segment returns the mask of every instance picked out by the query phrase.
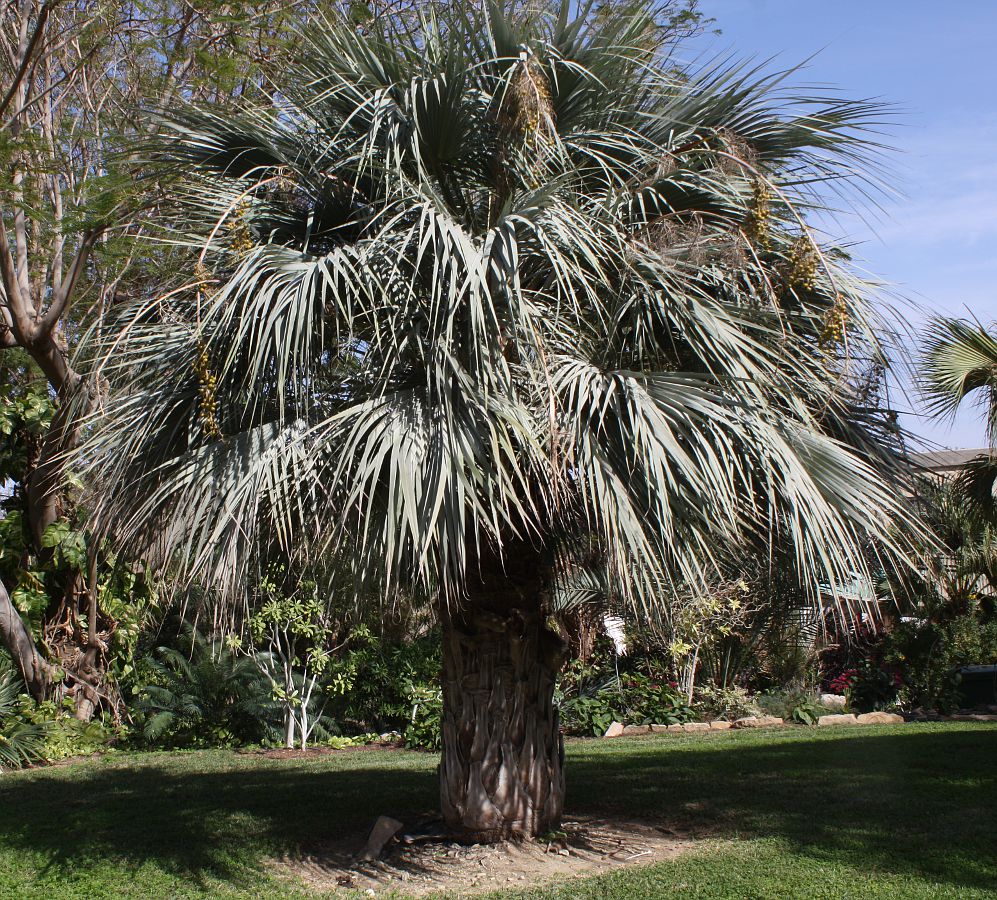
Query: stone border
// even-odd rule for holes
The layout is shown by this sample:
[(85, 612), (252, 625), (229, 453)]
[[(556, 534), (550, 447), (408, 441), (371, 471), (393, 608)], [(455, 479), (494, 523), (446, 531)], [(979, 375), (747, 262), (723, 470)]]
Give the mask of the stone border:
[[(663, 733), (699, 733), (732, 729), (785, 727), (797, 723), (786, 723), (783, 718), (772, 716), (749, 716), (731, 722), (722, 720), (667, 725), (661, 724), (637, 725), (625, 725), (614, 721), (602, 736), (606, 738)], [(983, 714), (969, 713), (946, 716), (938, 715), (904, 716), (894, 713), (879, 711), (861, 714), (844, 713), (824, 715), (818, 718), (815, 727), (833, 727), (900, 724), (910, 722), (939, 721), (970, 722), (997, 722), (997, 714)]]

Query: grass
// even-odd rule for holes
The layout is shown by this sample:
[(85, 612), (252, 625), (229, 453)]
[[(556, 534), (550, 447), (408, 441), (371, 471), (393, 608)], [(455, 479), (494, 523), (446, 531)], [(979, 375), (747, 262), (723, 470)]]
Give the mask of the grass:
[[(948, 723), (821, 731), (736, 732), (577, 742), (568, 745), (569, 813), (654, 819), (706, 834), (701, 849), (665, 863), (544, 889), (497, 895), (505, 898), (772, 897), (997, 897), (997, 726)], [(0, 776), (0, 898), (237, 897), (303, 897), (307, 894), (272, 875), (265, 860), (321, 838), (365, 829), (381, 812), (403, 818), (432, 810), (436, 800), (435, 757), (407, 752), (351, 752), (301, 760), (276, 760), (224, 751), (109, 756), (68, 766)]]

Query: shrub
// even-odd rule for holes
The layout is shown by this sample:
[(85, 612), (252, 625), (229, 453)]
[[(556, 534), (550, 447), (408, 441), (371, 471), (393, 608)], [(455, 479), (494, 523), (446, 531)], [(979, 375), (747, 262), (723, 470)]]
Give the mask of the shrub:
[(560, 700), (561, 727), (568, 733), (589, 736), (600, 736), (614, 720), (632, 724), (676, 724), (692, 721), (696, 714), (674, 682), (661, 681), (639, 673), (626, 673), (580, 695)]
[(758, 707), (764, 714), (781, 717), (785, 720), (807, 725), (815, 725), (819, 716), (838, 711), (822, 706), (815, 692), (803, 690), (782, 690), (762, 693), (754, 698)]
[(195, 631), (190, 631), (186, 637), (184, 650), (160, 646), (144, 664), (141, 670), (151, 679), (136, 690), (135, 710), (142, 721), (142, 736), (146, 743), (185, 747), (226, 746), (258, 742), (275, 736), (279, 710), (272, 698), (270, 681), (250, 658), (241, 655), (219, 641), (209, 641)]
[(639, 674), (631, 673), (621, 677), (621, 690), (625, 711), (626, 721), (638, 724), (677, 724), (695, 720), (695, 713), (684, 693), (679, 691), (677, 682), (660, 680)]
[(562, 729), (567, 733), (585, 736), (601, 736), (613, 721), (623, 717), (622, 704), (618, 690), (603, 690), (587, 695), (582, 695), (563, 701), (560, 706), (560, 721)]
[(846, 694), (850, 710), (862, 713), (888, 708), (896, 705), (903, 680), (899, 672), (871, 660), (859, 666), (855, 671)]
[(333, 658), (327, 669), (328, 686), (332, 698), (326, 712), (346, 730), (375, 731), (402, 730), (410, 724), (415, 694), (421, 691), (438, 691), (442, 664), (438, 634), (432, 633), (404, 642), (389, 642), (377, 636), (363, 625), (352, 631), (345, 651)]
[(45, 758), (45, 745), (47, 725), (35, 723), (26, 719), (23, 714), (24, 705), (30, 705), (30, 701), (23, 693), (24, 685), (11, 660), (5, 654), (0, 654), (0, 772), (5, 768), (16, 769)]
[(958, 669), (965, 665), (997, 663), (997, 621), (982, 621), (974, 611), (941, 623), (925, 621), (901, 623), (890, 637), (885, 649), (884, 658), (902, 674), (902, 685), (898, 685), (898, 699), (904, 706), (930, 708), (948, 711), (960, 704)]
[(817, 724), (819, 718), (828, 712), (825, 708), (820, 705), (817, 701), (811, 698), (806, 698), (795, 704), (789, 711), (788, 720), (804, 725), (813, 726)]
[(405, 745), (410, 748), (437, 751), (442, 749), (442, 730), (441, 726), (442, 710), (442, 691), (438, 688), (423, 686), (416, 686), (409, 689), (409, 697), (412, 705), (410, 719), (404, 734)]
[(724, 687), (719, 685), (709, 684), (696, 689), (694, 706), (708, 719), (726, 719), (731, 720), (747, 716), (756, 715), (760, 710), (754, 700), (743, 687), (736, 686)]

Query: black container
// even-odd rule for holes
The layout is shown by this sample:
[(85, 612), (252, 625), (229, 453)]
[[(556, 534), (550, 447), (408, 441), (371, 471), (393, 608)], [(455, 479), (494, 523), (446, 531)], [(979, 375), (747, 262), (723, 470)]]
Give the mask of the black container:
[(958, 671), (961, 677), (959, 687), (961, 707), (969, 709), (979, 707), (984, 707), (997, 704), (997, 665), (966, 666)]

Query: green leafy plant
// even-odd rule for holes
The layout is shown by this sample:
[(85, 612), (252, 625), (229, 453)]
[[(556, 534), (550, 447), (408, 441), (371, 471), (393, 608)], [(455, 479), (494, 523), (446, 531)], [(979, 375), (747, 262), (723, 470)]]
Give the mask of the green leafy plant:
[(246, 651), (269, 679), (273, 698), (283, 711), (285, 743), (287, 747), (299, 746), (302, 750), (306, 749), (309, 738), (322, 719), (325, 703), (321, 688), (316, 694), (316, 687), (330, 665), (332, 654), (329, 644), (334, 634), (326, 605), (319, 598), (316, 582), (303, 580), (296, 584), (289, 595), (283, 595), (274, 579), (264, 577), (259, 586), (263, 602), (258, 612), (250, 618), (248, 625), (251, 642)]
[(622, 698), (617, 690), (604, 689), (595, 693), (580, 695), (562, 702), (560, 706), (560, 718), (561, 726), (567, 733), (586, 736), (601, 736), (612, 722), (620, 719), (624, 715), (621, 711), (623, 707)]
[(220, 641), (209, 641), (195, 630), (190, 630), (179, 648), (161, 646), (144, 662), (143, 671), (150, 680), (136, 690), (134, 708), (142, 720), (142, 737), (146, 743), (170, 746), (215, 746), (257, 742), (276, 735), (277, 708), (272, 698), (270, 681), (251, 659), (238, 653)]
[(813, 699), (807, 698), (793, 705), (789, 711), (788, 720), (801, 724), (809, 726), (813, 726), (817, 724), (819, 718), (829, 712)]
[(390, 640), (379, 636), (363, 624), (351, 628), (344, 647), (331, 661), (327, 675), (328, 689), (331, 695), (329, 713), (344, 729), (377, 730), (404, 729), (409, 724), (413, 705), (413, 691), (437, 689), (442, 668), (438, 633), (434, 631), (408, 640)]
[(403, 735), (406, 747), (435, 751), (442, 750), (442, 731), (441, 722), (443, 706), (442, 691), (438, 688), (415, 686), (410, 689), (409, 695), (411, 703), (411, 717)]
[(736, 685), (727, 687), (712, 684), (696, 687), (694, 707), (702, 712), (705, 718), (731, 720), (747, 716), (756, 715), (760, 710), (754, 699), (745, 688)]
[(47, 724), (30, 721), (23, 716), (24, 705), (31, 702), (24, 694), (24, 685), (11, 660), (0, 651), (0, 768), (17, 769), (46, 758), (45, 746), (48, 730)]
[[(901, 623), (889, 637), (883, 651), (883, 658), (892, 671), (899, 674), (901, 683), (881, 684), (882, 678), (876, 685), (892, 689), (892, 698), (906, 706), (950, 711), (960, 705), (959, 668), (969, 665), (997, 663), (997, 620), (988, 620), (975, 610), (943, 622), (911, 621)], [(853, 703), (859, 708), (859, 704), (868, 705), (866, 695), (879, 699), (857, 683), (852, 688)]]

